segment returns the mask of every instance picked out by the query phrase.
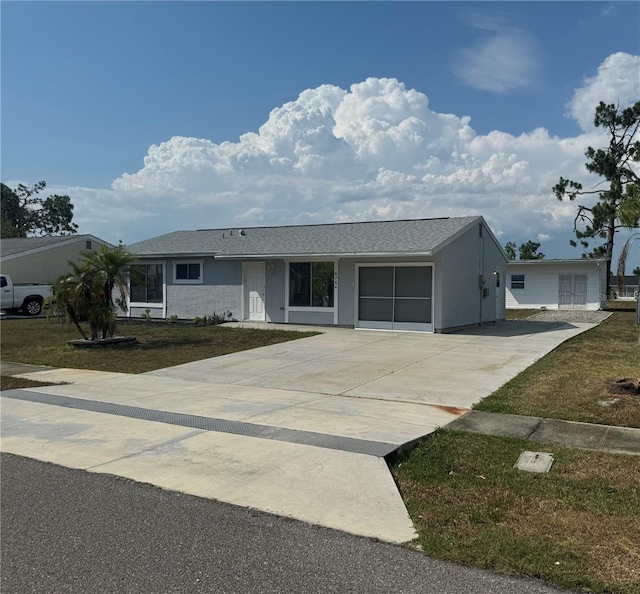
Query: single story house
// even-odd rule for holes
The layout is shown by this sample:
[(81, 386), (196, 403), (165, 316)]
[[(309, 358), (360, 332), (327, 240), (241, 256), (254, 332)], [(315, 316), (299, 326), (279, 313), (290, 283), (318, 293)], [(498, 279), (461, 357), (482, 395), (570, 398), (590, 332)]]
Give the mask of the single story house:
[(552, 310), (567, 309), (599, 310), (606, 306), (606, 259), (544, 259), (542, 260), (523, 260), (509, 261), (507, 265), (506, 302), (506, 309), (543, 308)]
[(640, 289), (640, 275), (624, 275), (624, 290), (620, 292), (618, 284), (618, 279), (616, 275), (612, 275), (610, 278), (610, 290), (615, 293), (617, 298), (622, 300), (629, 299), (634, 299)]
[(112, 245), (92, 235), (91, 234), (74, 235), (33, 237), (1, 238), (0, 243), (0, 268), (3, 274), (9, 275), (14, 283), (27, 283), (52, 284), (61, 276), (70, 271), (69, 262), (78, 260), (84, 252), (95, 249), (102, 244), (112, 248)]
[(481, 216), (467, 217), (289, 226), (177, 231), (127, 246), (138, 259), (132, 270), (128, 315), (138, 317), (144, 314), (159, 318), (175, 317), (186, 319), (217, 313), (232, 319), (282, 323), (343, 326), (349, 327), (444, 332), (504, 319), (504, 285), (502, 278), (506, 264), (506, 254)]

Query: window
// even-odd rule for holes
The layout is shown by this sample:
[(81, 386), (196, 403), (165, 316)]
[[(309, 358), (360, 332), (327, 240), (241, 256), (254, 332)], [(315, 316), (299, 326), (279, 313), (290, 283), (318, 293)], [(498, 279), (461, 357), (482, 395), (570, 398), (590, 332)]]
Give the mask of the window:
[(86, 240), (85, 243), (85, 249), (87, 250), (91, 250), (92, 248), (92, 241), (90, 240)]
[(6, 287), (8, 284), (6, 277), (2, 276), (0, 279), (0, 287)]
[(524, 289), (525, 287), (525, 275), (523, 274), (514, 274), (512, 275), (511, 276), (511, 289)]
[(139, 264), (137, 265), (132, 265), (130, 271), (130, 298), (131, 302), (138, 303), (159, 304), (163, 303), (163, 264)]
[(202, 284), (203, 281), (202, 276), (202, 261), (193, 261), (191, 262), (186, 262), (174, 263), (174, 284)]
[(298, 262), (289, 264), (289, 307), (311, 307), (330, 308), (334, 307), (334, 262)]

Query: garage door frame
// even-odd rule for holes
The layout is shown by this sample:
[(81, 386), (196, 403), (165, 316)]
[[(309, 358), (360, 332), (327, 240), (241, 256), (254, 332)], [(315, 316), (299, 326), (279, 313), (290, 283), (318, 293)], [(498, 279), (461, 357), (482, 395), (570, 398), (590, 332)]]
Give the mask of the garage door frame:
[[(412, 331), (433, 332), (435, 308), (434, 306), (435, 280), (435, 267), (433, 262), (382, 262), (378, 263), (356, 263), (355, 268), (355, 277), (354, 298), (355, 328), (401, 331)], [(382, 267), (394, 269), (393, 275), (394, 281), (393, 294), (391, 298), (394, 313), (396, 300), (407, 299), (396, 295), (395, 280), (396, 276), (395, 269), (402, 267), (429, 268), (431, 272), (431, 293), (429, 297), (430, 303), (430, 322), (426, 323), (420, 322), (373, 321), (367, 320), (360, 320), (360, 268)]]

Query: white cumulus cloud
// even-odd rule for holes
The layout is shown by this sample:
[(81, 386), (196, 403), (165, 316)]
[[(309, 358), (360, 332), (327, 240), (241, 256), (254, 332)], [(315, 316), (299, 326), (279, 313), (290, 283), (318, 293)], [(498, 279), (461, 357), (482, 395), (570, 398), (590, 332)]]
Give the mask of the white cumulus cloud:
[[(482, 135), (475, 132), (468, 116), (442, 113), (431, 109), (426, 95), (392, 78), (370, 78), (345, 89), (330, 84), (302, 91), (298, 98), (272, 110), (266, 122), (256, 131), (242, 135), (237, 142), (215, 143), (207, 139), (176, 137), (150, 147), (140, 171), (124, 174), (114, 181), (111, 190), (67, 189), (76, 204), (76, 217), (83, 230), (116, 241), (115, 232), (128, 243), (177, 229), (332, 222), (483, 214), (500, 239), (551, 241), (560, 237), (559, 244), (566, 246), (571, 233), (576, 204), (558, 201), (550, 190), (561, 175), (591, 186), (596, 182), (584, 170), (584, 151), (588, 145), (598, 146), (603, 139), (593, 128), (574, 138), (557, 138), (542, 127), (516, 136), (498, 130)], [(602, 96), (589, 90), (613, 84), (611, 64), (634, 63), (639, 57), (615, 54), (574, 94), (576, 119), (593, 110)], [(632, 98), (626, 82), (622, 82), (621, 96)], [(543, 246), (548, 257), (554, 254)]]
[(568, 114), (578, 122), (582, 129), (586, 131), (594, 128), (594, 110), (600, 101), (610, 104), (625, 106), (637, 101), (640, 96), (640, 55), (632, 55), (621, 52), (608, 56), (599, 67), (596, 75), (585, 79), (583, 86), (575, 91), (568, 105)]

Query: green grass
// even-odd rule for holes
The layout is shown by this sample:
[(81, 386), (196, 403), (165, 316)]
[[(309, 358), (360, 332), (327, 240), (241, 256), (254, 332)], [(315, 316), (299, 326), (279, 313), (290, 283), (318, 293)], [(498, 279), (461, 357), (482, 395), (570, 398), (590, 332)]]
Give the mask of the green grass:
[(597, 327), (565, 342), (475, 406), (477, 410), (564, 419), (576, 421), (634, 427), (640, 427), (640, 398), (631, 396), (618, 396), (621, 400), (610, 406), (604, 406), (599, 402), (614, 398), (607, 390), (612, 381), (623, 378), (640, 376), (640, 328), (635, 323), (635, 312), (617, 311)]
[(80, 338), (74, 327), (51, 318), (43, 319), (29, 319), (1, 320), (0, 327), (2, 339), (2, 359), (8, 361), (62, 367), (131, 373), (139, 373), (277, 343), (314, 335), (315, 333), (284, 330), (240, 328), (225, 326), (211, 326), (197, 327), (190, 325), (144, 323), (118, 326), (118, 334), (135, 336), (139, 340), (137, 345), (91, 349), (77, 349), (66, 345), (66, 341)]
[[(525, 575), (548, 580), (562, 587), (583, 588), (596, 592), (616, 592), (622, 594), (639, 594), (640, 585), (640, 457), (606, 454), (532, 443), (523, 440), (440, 430), (392, 469), (410, 514), (419, 533), (420, 543), (426, 555), (510, 574)], [(524, 449), (554, 453), (555, 461), (549, 474), (536, 474), (515, 470), (513, 466)]]

